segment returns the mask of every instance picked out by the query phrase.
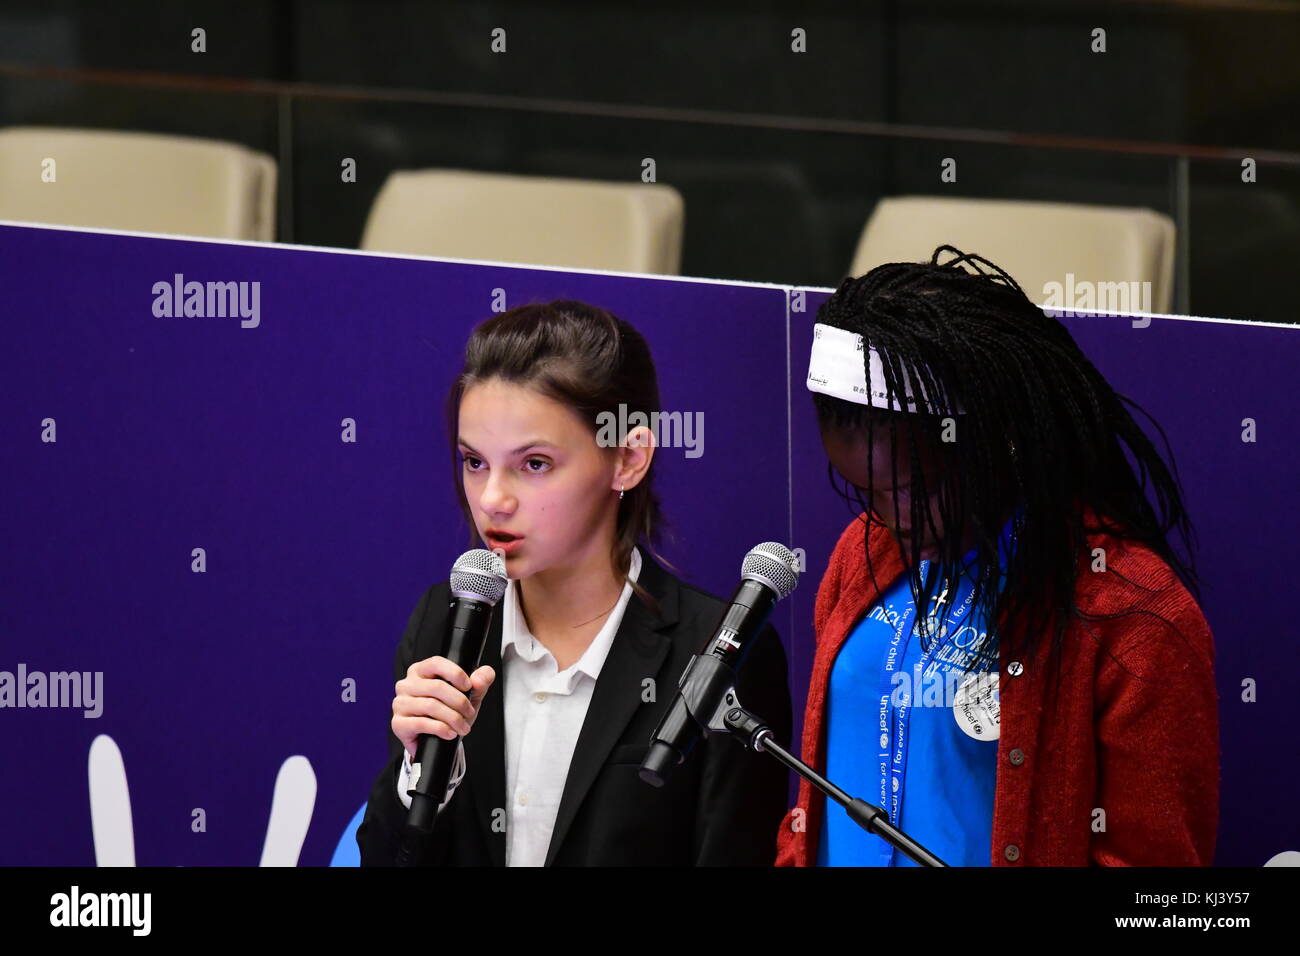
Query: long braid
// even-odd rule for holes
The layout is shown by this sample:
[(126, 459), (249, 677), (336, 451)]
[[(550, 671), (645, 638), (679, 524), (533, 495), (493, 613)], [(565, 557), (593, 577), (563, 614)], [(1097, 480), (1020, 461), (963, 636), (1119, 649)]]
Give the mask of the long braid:
[[(868, 476), (874, 475), (875, 428), (888, 428), (893, 513), (899, 516), (898, 457), (903, 446), (911, 465), (909, 567), (918, 569), (923, 538), (937, 538), (936, 574), (910, 576), (918, 618), (940, 588), (954, 585), (962, 572), (963, 532), (936, 534), (928, 505), (933, 490), (938, 521), (944, 529), (970, 529), (975, 542), (976, 606), (990, 625), (988, 640), (973, 648), (972, 668), (994, 639), (1005, 640), (1018, 657), (1037, 634), (1051, 636), (1051, 656), (1059, 664), (1065, 633), (1072, 619), (1085, 624), (1126, 614), (1092, 615), (1077, 608), (1075, 587), (1087, 545), (1083, 507), (1092, 507), (1105, 531), (1150, 546), (1199, 597), (1191, 554), (1195, 544), (1167, 437), (1143, 409), (1111, 388), (1061, 323), (1034, 305), (1011, 276), (985, 258), (941, 245), (928, 263), (889, 263), (844, 281), (818, 312), (819, 322), (862, 335), (864, 364), (873, 350), (879, 354), (886, 387), (886, 404), (906, 408), (905, 384), (916, 398), (918, 412), (877, 408), (814, 393), (820, 424), (864, 436), (868, 450)], [(827, 466), (833, 488), (852, 506), (868, 515), (865, 537), (878, 517), (870, 504), (874, 489), (838, 485), (833, 467)], [(1171, 462), (1168, 466), (1126, 407), (1140, 411), (1156, 426)], [(1006, 514), (1011, 514), (1014, 550), (1004, 572), (1000, 567), (999, 542)], [(997, 635), (992, 629), (1004, 611), (1014, 608), (1014, 626)], [(1167, 540), (1177, 529), (1189, 556), (1184, 563)], [(920, 448), (932, 452), (935, 475), (925, 474)], [(940, 441), (941, 428), (957, 428), (955, 442)], [(956, 405), (964, 412), (949, 418), (934, 411)], [(1136, 461), (1137, 475), (1125, 457), (1121, 442)]]

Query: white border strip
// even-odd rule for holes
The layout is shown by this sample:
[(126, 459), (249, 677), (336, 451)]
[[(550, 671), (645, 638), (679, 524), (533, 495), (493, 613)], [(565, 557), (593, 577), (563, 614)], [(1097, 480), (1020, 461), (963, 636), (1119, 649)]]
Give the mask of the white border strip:
[(55, 224), (15, 221), (0, 219), (0, 226), (4, 226), (182, 241), (335, 254), (464, 264), (517, 269), (659, 280), (668, 281), (783, 290), (790, 287), (784, 284), (668, 275), (579, 268), (487, 260), (452, 258), (335, 247), (327, 247), (271, 242), (99, 228), (81, 227)]
[[(1068, 309), (1077, 317), (1091, 317), (1124, 320), (1139, 317), (1145, 317), (1185, 321), (1257, 326), (1267, 328), (1281, 328), (1300, 329), (1300, 322), (1268, 322), (1246, 319), (1236, 319), (1157, 313), (1135, 312), (1115, 313), (1083, 309)], [(832, 293), (836, 290), (822, 287), (794, 286), (789, 288), (818, 292), (827, 291)], [(1038, 303), (1037, 307), (1046, 311), (1067, 311), (1064, 307), (1052, 306)]]
[[(72, 226), (57, 224), (16, 221), (0, 219), (1, 226), (124, 236), (325, 253), (452, 263), (540, 271), (633, 278), (735, 287), (786, 290), (787, 296), (794, 290), (834, 293), (834, 288), (759, 282), (553, 266), (501, 261), (428, 256), (356, 249), (173, 234)], [(1076, 317), (1088, 316), (1123, 319), (1142, 317), (1263, 327), (1300, 329), (1300, 323), (1266, 322), (1257, 320), (1138, 312), (1115, 314), (1083, 309), (1070, 309)], [(1038, 308), (1047, 310), (1048, 306), (1039, 303)], [(1053, 312), (1062, 310), (1052, 306)]]

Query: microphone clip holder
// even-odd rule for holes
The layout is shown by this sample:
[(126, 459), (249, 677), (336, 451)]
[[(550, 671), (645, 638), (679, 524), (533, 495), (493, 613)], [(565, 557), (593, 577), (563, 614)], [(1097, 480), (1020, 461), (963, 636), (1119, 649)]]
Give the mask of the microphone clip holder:
[[(720, 708), (722, 729), (733, 734), (748, 749), (771, 754), (773, 758), (798, 774), (825, 795), (844, 807), (846, 813), (859, 827), (882, 838), (922, 867), (947, 867), (943, 861), (890, 822), (888, 814), (881, 808), (860, 798), (852, 797), (772, 740), (772, 730), (757, 716), (741, 707), (737, 699), (731, 706)], [(723, 699), (734, 697), (734, 690), (729, 690)]]
[[(807, 780), (824, 794), (843, 806), (849, 817), (863, 829), (882, 838), (922, 866), (945, 867), (945, 863), (890, 822), (888, 814), (881, 808), (862, 799), (850, 796), (772, 740), (772, 731), (760, 718), (743, 707), (736, 692), (734, 669), (711, 655), (698, 655), (682, 677), (680, 693), (692, 718), (704, 728), (705, 733), (727, 733), (745, 748), (760, 753), (766, 753)], [(725, 670), (731, 679), (727, 681), (713, 679), (719, 670)], [(711, 687), (724, 689), (711, 693), (706, 690)]]

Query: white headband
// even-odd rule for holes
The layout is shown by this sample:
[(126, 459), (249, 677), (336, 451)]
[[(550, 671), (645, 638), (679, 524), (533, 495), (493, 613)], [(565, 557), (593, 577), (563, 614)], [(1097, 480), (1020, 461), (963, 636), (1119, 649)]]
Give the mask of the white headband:
[[(869, 354), (870, 382), (868, 387), (866, 368), (863, 358), (863, 340), (860, 334), (818, 323), (814, 327), (814, 337), (806, 385), (810, 391), (822, 393), (851, 402), (902, 411), (897, 392), (891, 403), (887, 402), (886, 385), (882, 360), (874, 347)], [(914, 390), (904, 368), (902, 386), (909, 412), (919, 412), (916, 395), (920, 394), (927, 407), (923, 410), (936, 414), (962, 414), (959, 406), (949, 413), (926, 399), (923, 386)]]

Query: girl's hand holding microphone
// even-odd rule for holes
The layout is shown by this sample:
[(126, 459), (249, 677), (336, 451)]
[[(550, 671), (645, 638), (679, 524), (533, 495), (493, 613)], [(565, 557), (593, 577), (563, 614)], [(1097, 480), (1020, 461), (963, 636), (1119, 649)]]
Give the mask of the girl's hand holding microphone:
[(476, 719), (480, 703), (495, 679), (494, 668), (484, 665), (469, 675), (458, 665), (441, 655), (412, 663), (405, 677), (396, 683), (393, 704), (392, 731), (410, 755), (415, 757), (419, 735), (430, 734), (448, 740), (467, 735)]

